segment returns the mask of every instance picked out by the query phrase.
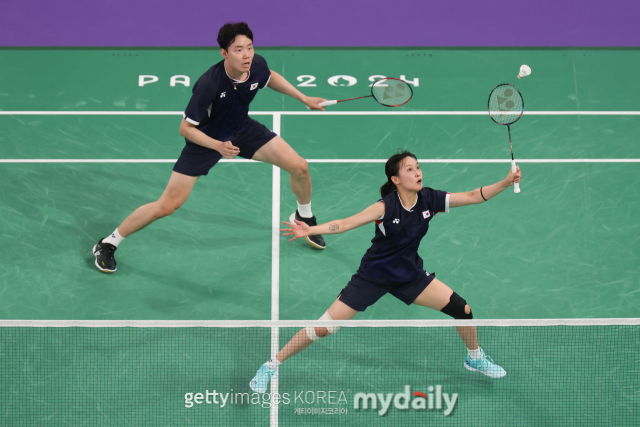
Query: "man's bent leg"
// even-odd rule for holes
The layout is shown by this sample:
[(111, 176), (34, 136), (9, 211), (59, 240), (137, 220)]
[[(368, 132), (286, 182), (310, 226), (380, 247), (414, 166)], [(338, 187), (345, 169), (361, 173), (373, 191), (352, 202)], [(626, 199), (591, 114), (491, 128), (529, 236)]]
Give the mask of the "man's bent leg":
[(143, 228), (152, 222), (158, 219), (171, 214), (183, 204), (189, 196), (192, 189), (198, 177), (193, 177), (173, 172), (166, 188), (159, 200), (140, 207), (127, 217), (123, 222), (111, 235), (104, 239), (102, 239), (93, 247), (92, 252), (96, 259), (95, 264), (98, 269), (106, 273), (114, 273), (118, 267), (114, 257), (114, 253), (117, 248), (120, 241), (125, 237)]
[[(289, 218), (291, 222), (295, 220), (304, 222), (310, 226), (314, 226), (318, 224), (312, 213), (311, 204), (312, 184), (307, 162), (300, 156), (281, 137), (276, 136), (257, 151), (252, 158), (255, 160), (266, 162), (286, 170), (290, 175), (290, 182), (291, 188), (296, 197), (298, 208)], [(323, 237), (318, 235), (308, 236), (304, 239), (315, 248), (320, 249), (327, 247)]]
[(124, 238), (142, 229), (154, 221), (163, 217), (170, 215), (181, 206), (187, 200), (198, 177), (194, 177), (181, 174), (173, 171), (168, 184), (162, 195), (157, 201), (141, 206), (126, 218), (118, 228), (120, 235)]
[(312, 183), (308, 167), (307, 161), (297, 154), (293, 148), (280, 137), (276, 136), (270, 141), (259, 149), (251, 159), (268, 163), (276, 166), (286, 171), (290, 174), (290, 182), (291, 188), (296, 197), (298, 203), (305, 205), (310, 203), (312, 191)]

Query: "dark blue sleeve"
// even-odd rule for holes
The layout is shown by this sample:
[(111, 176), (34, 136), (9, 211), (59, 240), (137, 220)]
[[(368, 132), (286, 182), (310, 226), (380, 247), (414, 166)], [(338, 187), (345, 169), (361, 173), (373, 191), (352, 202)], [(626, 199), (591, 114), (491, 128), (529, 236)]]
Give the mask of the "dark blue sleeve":
[(196, 126), (206, 119), (210, 117), (212, 105), (216, 98), (215, 95), (217, 88), (217, 81), (211, 78), (205, 78), (201, 77), (196, 83), (193, 88), (193, 93), (184, 114), (185, 119)]
[(433, 189), (428, 187), (424, 187), (421, 191), (424, 198), (431, 211), (435, 213), (448, 211), (447, 200), (447, 192), (442, 191)]
[(252, 63), (252, 72), (259, 83), (258, 88), (261, 89), (265, 88), (269, 81), (271, 76), (271, 72), (268, 66), (266, 60), (262, 56), (255, 54)]

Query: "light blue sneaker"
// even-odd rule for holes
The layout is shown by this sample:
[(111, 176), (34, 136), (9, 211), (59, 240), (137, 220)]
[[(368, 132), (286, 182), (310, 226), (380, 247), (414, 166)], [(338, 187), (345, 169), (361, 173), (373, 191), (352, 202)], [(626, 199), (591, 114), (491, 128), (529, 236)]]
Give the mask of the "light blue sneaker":
[(254, 392), (261, 393), (265, 393), (270, 380), (277, 372), (277, 368), (274, 368), (267, 362), (260, 367), (255, 376), (250, 383), (250, 387)]
[(481, 357), (476, 360), (471, 359), (471, 357), (467, 354), (466, 360), (464, 364), (465, 368), (471, 371), (477, 371), (482, 373), (492, 378), (500, 378), (506, 376), (506, 371), (501, 367), (493, 362), (491, 358), (485, 355), (484, 351), (480, 347), (481, 353)]

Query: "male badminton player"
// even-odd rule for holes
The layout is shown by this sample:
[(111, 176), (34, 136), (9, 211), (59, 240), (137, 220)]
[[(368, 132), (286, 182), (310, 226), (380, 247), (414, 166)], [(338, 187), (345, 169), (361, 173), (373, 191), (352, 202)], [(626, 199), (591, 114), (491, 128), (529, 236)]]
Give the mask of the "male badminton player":
[[(473, 319), (472, 312), (465, 300), (433, 275), (425, 272), (422, 259), (417, 252), (422, 239), (427, 233), (431, 221), (438, 212), (449, 212), (450, 208), (482, 203), (489, 200), (521, 179), (519, 168), (516, 173), (510, 172), (504, 180), (472, 191), (459, 193), (447, 193), (422, 186), (423, 175), (415, 155), (405, 151), (391, 157), (386, 163), (385, 170), (387, 181), (381, 188), (381, 199), (361, 212), (349, 218), (310, 227), (301, 221), (285, 222), (291, 229), (282, 229), (284, 236), (293, 235), (292, 240), (310, 235), (342, 233), (375, 221), (376, 225), (372, 245), (365, 254), (358, 270), (320, 320), (350, 320), (359, 312), (365, 310), (388, 292), (408, 305), (414, 304), (438, 310), (456, 319)], [(308, 347), (312, 342), (336, 332), (340, 327), (308, 327), (299, 331), (279, 352), (275, 358), (263, 364), (249, 384), (254, 391), (262, 393), (266, 391), (268, 383), (281, 363)], [(493, 362), (479, 346), (475, 327), (457, 327), (457, 331), (467, 348), (467, 355), (464, 365), (468, 370), (480, 372), (492, 378), (499, 378), (506, 375), (505, 370)]]
[[(318, 104), (325, 99), (305, 96), (280, 75), (269, 69), (264, 58), (254, 53), (253, 33), (245, 22), (225, 24), (220, 30), (217, 38), (223, 60), (213, 66), (198, 79), (180, 125), (180, 134), (185, 137), (186, 144), (174, 167), (166, 189), (157, 201), (141, 206), (131, 214), (108, 236), (100, 240), (93, 248), (97, 268), (106, 273), (114, 273), (117, 269), (114, 253), (123, 239), (161, 218), (170, 215), (187, 200), (197, 179), (208, 174), (209, 170), (223, 157), (231, 159), (237, 156), (261, 161), (275, 165), (289, 172), (291, 188), (299, 205), (292, 217), (311, 226), (318, 224), (311, 210), (312, 183), (307, 163), (281, 138), (263, 125), (248, 117), (249, 106), (259, 90), (268, 87), (302, 102), (312, 110), (325, 110)], [(307, 241), (317, 249), (325, 249), (325, 241), (321, 235), (307, 236)]]

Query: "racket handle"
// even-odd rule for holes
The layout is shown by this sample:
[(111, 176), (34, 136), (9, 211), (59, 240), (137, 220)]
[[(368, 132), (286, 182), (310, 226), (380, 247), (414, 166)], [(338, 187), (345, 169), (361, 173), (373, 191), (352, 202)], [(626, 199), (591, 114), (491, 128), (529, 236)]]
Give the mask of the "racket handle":
[[(514, 183), (514, 193), (520, 193), (520, 188), (519, 183), (515, 182)], [(515, 160), (512, 160), (512, 173), (516, 173), (517, 171)]]
[[(334, 100), (330, 101), (325, 101), (318, 104), (323, 107), (331, 105), (337, 104), (338, 101), (337, 100)], [(310, 110), (310, 107), (307, 106), (307, 109)]]

